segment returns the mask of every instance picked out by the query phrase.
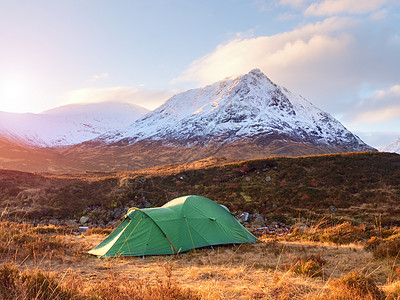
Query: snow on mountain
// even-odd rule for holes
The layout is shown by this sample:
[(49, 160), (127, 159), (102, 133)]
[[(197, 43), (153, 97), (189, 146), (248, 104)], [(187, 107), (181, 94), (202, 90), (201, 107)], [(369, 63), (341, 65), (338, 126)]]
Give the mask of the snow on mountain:
[(205, 87), (191, 90), (175, 95), (160, 107), (139, 119), (126, 129), (115, 133), (108, 133), (98, 138), (104, 142), (109, 143), (122, 142), (126, 144), (133, 144), (139, 141), (148, 139), (165, 141), (186, 146), (205, 144), (213, 141), (228, 142), (255, 136), (277, 134), (283, 137), (288, 136), (299, 141), (350, 147), (354, 151), (374, 150), (345, 128), (341, 123), (300, 96), (296, 96), (286, 89), (275, 84), (257, 68), (247, 74), (234, 78), (228, 78)]
[(385, 146), (380, 149), (383, 152), (389, 152), (396, 153), (400, 154), (400, 137), (399, 137), (393, 141), (389, 144)]
[(66, 105), (37, 114), (29, 113), (16, 113), (0, 112), (0, 135), (8, 139), (24, 144), (40, 147), (65, 146), (80, 143), (94, 138), (106, 132), (115, 130), (127, 127), (140, 117), (149, 112), (147, 109), (126, 103), (116, 102), (105, 102), (101, 103), (79, 104)]

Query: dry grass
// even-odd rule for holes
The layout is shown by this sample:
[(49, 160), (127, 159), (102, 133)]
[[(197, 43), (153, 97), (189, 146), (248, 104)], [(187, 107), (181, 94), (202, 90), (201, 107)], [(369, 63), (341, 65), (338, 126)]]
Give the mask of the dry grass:
[(191, 250), (178, 256), (159, 256), (101, 259), (87, 255), (86, 251), (95, 245), (105, 237), (108, 232), (94, 230), (86, 236), (73, 234), (64, 227), (46, 226), (38, 227), (10, 222), (0, 222), (1, 241), (0, 268), (0, 299), (385, 299), (397, 299), (400, 295), (400, 265), (397, 258), (387, 257), (378, 259), (360, 244), (346, 244), (342, 245), (309, 241), (287, 241), (273, 237), (263, 237), (255, 244), (248, 244)]

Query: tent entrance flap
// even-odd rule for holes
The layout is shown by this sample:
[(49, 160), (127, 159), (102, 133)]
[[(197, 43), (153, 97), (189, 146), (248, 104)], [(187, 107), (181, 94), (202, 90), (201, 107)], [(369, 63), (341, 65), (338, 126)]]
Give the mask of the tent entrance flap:
[[(128, 223), (126, 226), (122, 227), (122, 230), (118, 233), (111, 239), (106, 243), (103, 244), (103, 243), (100, 244), (96, 247), (90, 250), (88, 253), (94, 255), (101, 257), (105, 255), (114, 245), (120, 238), (122, 234), (123, 234), (125, 230), (130, 224), (131, 220), (130, 219)], [(123, 223), (119, 225), (123, 225)]]

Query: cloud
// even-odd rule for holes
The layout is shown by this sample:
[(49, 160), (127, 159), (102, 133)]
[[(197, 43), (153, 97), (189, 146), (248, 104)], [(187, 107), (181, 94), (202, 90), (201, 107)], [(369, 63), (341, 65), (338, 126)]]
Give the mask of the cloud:
[(324, 0), (324, 1), (311, 4), (305, 11), (305, 14), (311, 16), (331, 16), (344, 13), (349, 14), (363, 14), (373, 12), (380, 9), (384, 5), (391, 1), (387, 0), (374, 0), (362, 1), (350, 0)]
[(91, 82), (95, 82), (99, 80), (100, 79), (105, 79), (109, 77), (109, 74), (104, 72), (103, 73), (95, 75), (94, 75), (87, 81)]
[(292, 64), (290, 63), (303, 64), (315, 56), (316, 52), (322, 52), (329, 51), (330, 46), (337, 50), (340, 46), (350, 42), (348, 36), (337, 37), (331, 36), (328, 34), (346, 27), (351, 26), (352, 21), (341, 19), (331, 18), (321, 22), (307, 25), (293, 31), (271, 36), (265, 36), (253, 38), (237, 38), (224, 44), (219, 45), (213, 52), (193, 62), (181, 77), (175, 78), (175, 82), (184, 81), (195, 81), (205, 84), (213, 82), (228, 76), (240, 74), (248, 71), (252, 68), (259, 66), (266, 66), (262, 69), (269, 70)]
[(177, 92), (173, 90), (154, 90), (141, 88), (127, 87), (113, 87), (111, 88), (97, 88), (99, 89), (90, 88), (80, 89), (69, 92), (65, 97), (64, 102), (69, 104), (74, 103), (88, 103), (103, 102), (114, 101), (131, 103), (152, 110), (156, 108)]
[(303, 6), (307, 3), (311, 1), (309, 0), (280, 0), (280, 4), (285, 6), (289, 6), (293, 8), (299, 8)]
[(360, 100), (356, 105), (353, 113), (350, 113), (345, 117), (355, 123), (359, 122), (372, 123), (387, 122), (393, 120), (400, 120), (400, 84), (397, 84), (385, 90), (378, 90), (374, 92), (371, 96), (365, 99)]
[(395, 84), (400, 76), (400, 41), (395, 33), (387, 28), (380, 30), (378, 24), (351, 18), (330, 17), (322, 21), (304, 25), (294, 30), (274, 35), (248, 38), (238, 38), (219, 45), (214, 51), (194, 61), (190, 65), (174, 82), (195, 82), (201, 85), (209, 84), (227, 77), (246, 73), (254, 68), (259, 68), (273, 81), (303, 96), (325, 111), (339, 115), (345, 113), (348, 109), (348, 104), (358, 100), (359, 88), (366, 83), (374, 89)]
[(385, 146), (395, 139), (395, 138), (400, 136), (400, 84), (396, 84), (386, 89), (377, 90), (368, 97), (359, 100), (355, 103), (351, 104), (348, 108), (342, 119), (350, 130), (354, 132), (362, 139), (369, 144), (378, 148)]

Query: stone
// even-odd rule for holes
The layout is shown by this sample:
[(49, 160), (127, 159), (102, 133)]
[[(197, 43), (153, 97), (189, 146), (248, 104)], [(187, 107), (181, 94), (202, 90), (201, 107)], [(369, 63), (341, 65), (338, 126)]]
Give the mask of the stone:
[(337, 211), (337, 207), (336, 207), (332, 205), (330, 207), (330, 211), (332, 212), (336, 212)]
[(71, 226), (76, 226), (77, 224), (76, 220), (66, 220), (65, 223), (66, 225)]
[(266, 179), (267, 182), (270, 182), (271, 181), (271, 177), (269, 176), (267, 176)]
[(243, 223), (244, 222), (248, 222), (249, 220), (249, 213), (247, 212), (244, 212), (240, 213), (237, 217), (239, 221)]
[(251, 222), (254, 225), (261, 225), (259, 226), (265, 225), (265, 218), (258, 213), (255, 213), (252, 215)]
[(88, 222), (89, 218), (86, 216), (82, 216), (79, 221), (80, 224), (86, 224), (84, 223)]

